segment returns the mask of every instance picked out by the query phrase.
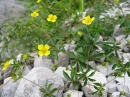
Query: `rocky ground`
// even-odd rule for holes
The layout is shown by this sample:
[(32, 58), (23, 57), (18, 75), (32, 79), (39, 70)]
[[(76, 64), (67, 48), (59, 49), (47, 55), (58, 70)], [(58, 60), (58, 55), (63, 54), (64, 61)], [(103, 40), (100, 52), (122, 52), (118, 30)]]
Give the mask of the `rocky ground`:
[[(93, 86), (89, 86), (87, 85), (81, 90), (74, 90), (70, 87), (69, 89), (65, 87), (66, 83), (68, 83), (68, 81), (64, 78), (63, 74), (63, 70), (70, 74), (70, 71), (65, 69), (68, 65), (69, 67), (69, 56), (68, 56), (64, 53), (61, 52), (58, 54), (59, 60), (55, 61), (46, 57), (38, 57), (37, 54), (31, 54), (34, 58), (34, 62), (31, 64), (27, 65), (24, 69), (24, 73), (22, 78), (15, 82), (11, 79), (10, 74), (11, 74), (10, 69), (10, 67), (8, 70), (4, 71), (0, 71), (1, 78), (0, 79), (1, 81), (4, 80), (3, 84), (0, 87), (0, 93), (1, 97), (42, 97), (43, 93), (39, 91), (39, 88), (44, 87), (47, 79), (49, 83), (54, 83), (52, 88), (58, 88), (59, 90), (54, 93), (55, 97), (67, 97), (67, 93), (71, 93), (71, 97), (99, 97), (96, 94), (92, 96), (88, 93), (94, 92), (95, 90)], [(105, 86), (104, 87), (105, 90), (102, 97), (130, 97), (130, 79), (127, 74), (123, 76), (125, 76), (125, 82), (123, 77), (119, 77), (115, 78), (116, 77), (111, 75), (115, 72), (112, 69), (112, 64), (107, 64), (107, 66), (106, 67), (102, 66), (102, 62), (104, 62), (104, 58), (103, 58), (99, 60), (89, 61), (88, 64), (95, 70), (97, 70), (95, 74), (92, 78), (96, 80), (96, 82), (98, 82), (104, 84), (111, 82)], [(24, 9), (24, 8), (20, 3), (13, 0), (0, 0), (0, 23), (3, 23), (6, 19), (15, 15), (19, 16), (22, 11), (23, 13)], [(123, 55), (124, 59), (124, 63), (129, 62), (130, 60), (130, 45), (126, 45), (130, 43), (130, 34), (127, 38), (123, 38), (125, 36), (122, 32), (123, 29), (120, 28), (120, 24), (115, 26), (115, 29), (113, 33), (113, 36), (116, 41), (118, 41), (122, 38), (121, 42), (120, 46), (121, 48), (118, 52), (120, 59)], [(114, 10), (110, 9), (108, 9), (106, 14), (102, 13), (101, 17), (99, 18), (104, 18), (104, 16), (108, 15), (111, 17), (115, 18), (116, 14), (116, 12), (121, 10), (114, 8)], [(127, 3), (122, 3), (123, 13), (119, 12), (122, 14), (130, 14), (130, 9), (127, 5)], [(74, 41), (70, 44), (66, 44), (65, 47), (66, 50), (74, 51), (75, 46)], [(51, 69), (52, 69), (54, 63), (57, 63), (59, 67), (58, 67), (56, 71), (53, 72)], [(1, 55), (1, 60), (4, 57), (8, 56), (8, 52), (7, 54), (6, 52)], [(124, 96), (120, 95), (121, 91), (123, 91), (123, 88), (126, 93), (126, 96)], [(101, 35), (98, 41), (104, 41), (103, 37)], [(96, 46), (100, 49), (97, 51), (102, 51), (102, 47), (98, 46)], [(11, 9), (13, 13), (9, 13)], [(0, 43), (0, 46), (4, 44)], [(88, 72), (91, 73), (92, 71)], [(125, 87), (124, 84), (124, 82), (125, 83)], [(3, 34), (4, 36), (4, 31)]]

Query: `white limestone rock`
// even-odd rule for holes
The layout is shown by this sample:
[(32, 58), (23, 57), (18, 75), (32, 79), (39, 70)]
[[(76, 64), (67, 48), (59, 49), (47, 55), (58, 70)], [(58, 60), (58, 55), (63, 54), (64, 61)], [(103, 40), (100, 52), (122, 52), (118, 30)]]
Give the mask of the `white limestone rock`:
[[(120, 16), (130, 14), (130, 10), (129, 5), (127, 2), (121, 2), (123, 3), (119, 3), (119, 5), (121, 8), (121, 9), (118, 7), (114, 6), (107, 10), (105, 10), (105, 13), (101, 13), (100, 17), (98, 18), (102, 19), (106, 17), (108, 17), (112, 18), (117, 19), (116, 16), (119, 15), (117, 16), (122, 15)], [(118, 13), (118, 14), (117, 15), (117, 13)]]
[(27, 75), (31, 70), (33, 68), (29, 65), (25, 66), (24, 69), (23, 76)]
[(127, 42), (129, 42), (130, 40), (130, 35), (127, 36), (129, 37), (126, 37)]
[(68, 66), (69, 62), (69, 56), (66, 54), (62, 52), (61, 52), (59, 53), (58, 54), (58, 61), (55, 60), (55, 63), (59, 66), (63, 66), (64, 67)]
[(113, 83), (109, 83), (108, 85), (107, 83), (107, 89), (108, 87), (107, 92), (109, 93), (113, 93), (117, 91), (117, 85)]
[[(95, 76), (93, 76), (90, 78), (97, 80), (95, 82), (103, 84), (106, 84), (107, 82), (106, 77), (101, 73), (96, 71), (94, 75)], [(95, 92), (96, 91), (93, 86), (89, 86), (94, 84), (93, 83), (93, 82), (88, 81), (88, 83), (91, 85), (88, 85), (84, 86), (82, 90), (83, 90), (86, 97), (91, 97), (90, 93)], [(103, 92), (103, 96), (101, 97), (107, 97), (107, 89), (108, 88), (104, 87), (105, 90)], [(91, 70), (90, 73), (89, 71), (87, 75), (91, 74), (91, 73), (95, 71)], [(93, 97), (98, 97), (98, 95), (96, 94), (94, 95), (91, 96)]]
[[(1, 97), (14, 97), (16, 90), (21, 80), (17, 80), (15, 83), (13, 79), (11, 79), (11, 77), (7, 78), (4, 80), (4, 83), (6, 83), (3, 87), (2, 89), (2, 94), (1, 94)], [(7, 83), (6, 83), (7, 82)]]
[(95, 71), (96, 69), (96, 65), (95, 61), (89, 61), (88, 63)]
[(124, 77), (117, 77), (115, 80), (118, 82), (117, 87), (118, 91), (121, 91), (119, 92), (123, 91), (123, 87), (124, 88), (124, 92), (125, 90), (127, 96), (130, 97), (130, 78), (126, 73), (125, 75), (125, 87), (124, 84)]
[[(119, 92), (120, 92), (124, 91), (126, 94), (126, 96), (124, 97), (130, 97), (130, 91), (128, 86), (124, 86), (121, 84), (117, 84), (117, 88)], [(123, 89), (124, 89), (124, 90), (123, 91)]]
[(108, 76), (107, 81), (108, 82), (115, 84), (116, 84), (115, 80), (115, 76)]
[(15, 0), (0, 0), (0, 23), (4, 22), (4, 20), (8, 19), (10, 17), (16, 17), (20, 16), (21, 13), (25, 10), (23, 6), (21, 5), (23, 3), (21, 2), (22, 3), (20, 4), (19, 5), (20, 2), (19, 2)]
[(34, 60), (34, 68), (39, 67), (45, 67), (51, 69), (52, 69), (53, 65), (54, 65), (51, 59), (49, 59), (41, 57), (36, 56)]
[(130, 52), (130, 48), (126, 47), (124, 47), (123, 50), (124, 53), (129, 53)]
[(65, 83), (65, 84), (69, 82), (64, 76), (63, 73), (64, 70), (69, 76), (71, 73), (71, 71), (70, 70), (66, 70), (66, 68), (64, 67), (58, 67), (56, 71), (53, 73), (60, 75), (63, 79)]
[(96, 66), (96, 70), (100, 71), (100, 72), (106, 76), (107, 76), (115, 71), (112, 70), (112, 66), (111, 66), (107, 64), (106, 66), (98, 65)]
[[(42, 92), (39, 91), (40, 87), (39, 86), (44, 87), (47, 80), (48, 80), (48, 83), (55, 83), (53, 84), (53, 87), (51, 88), (52, 89), (52, 88), (61, 88), (61, 89), (55, 92), (54, 94), (54, 96), (56, 96), (56, 97), (62, 97), (62, 93), (64, 88), (61, 88), (62, 87), (64, 86), (63, 80), (61, 79), (61, 77), (55, 74), (53, 74), (53, 72), (47, 68), (44, 67), (37, 67), (37, 68), (34, 68), (24, 78), (26, 78), (26, 79), (22, 79), (16, 91), (15, 95), (14, 95), (14, 97), (42, 97), (44, 94)], [(29, 82), (32, 81), (33, 83)], [(36, 84), (33, 84), (33, 83), (36, 83)], [(27, 81), (26, 79), (28, 79)], [(28, 81), (29, 79), (30, 81)], [(39, 85), (39, 86), (36, 86)], [(36, 85), (36, 84), (38, 84)]]
[(64, 48), (66, 51), (67, 53), (69, 51), (74, 52), (74, 51), (76, 47), (75, 41), (73, 41), (69, 44), (65, 44), (64, 47)]
[(63, 97), (69, 97), (66, 95), (70, 94), (71, 96), (72, 97), (82, 97), (83, 96), (83, 92), (81, 91), (73, 90), (69, 90), (63, 94)]
[(111, 97), (120, 97), (120, 92), (115, 92), (113, 93), (112, 93)]
[(123, 49), (126, 45), (128, 43), (125, 38), (125, 35), (120, 35), (116, 37), (115, 38), (117, 42), (121, 41), (120, 42), (119, 46)]

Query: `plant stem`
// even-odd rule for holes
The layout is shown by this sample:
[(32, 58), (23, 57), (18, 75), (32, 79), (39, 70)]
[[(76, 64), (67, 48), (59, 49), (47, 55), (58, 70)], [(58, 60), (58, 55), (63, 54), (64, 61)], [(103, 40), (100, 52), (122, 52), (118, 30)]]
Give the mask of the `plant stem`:
[(82, 17), (83, 17), (84, 5), (84, 0), (81, 0), (80, 3), (80, 8), (79, 9), (82, 13)]

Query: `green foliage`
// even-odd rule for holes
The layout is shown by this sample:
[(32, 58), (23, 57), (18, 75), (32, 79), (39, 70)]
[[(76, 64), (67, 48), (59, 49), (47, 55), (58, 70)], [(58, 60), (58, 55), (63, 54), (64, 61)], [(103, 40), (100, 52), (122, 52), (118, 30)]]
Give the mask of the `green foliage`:
[[(124, 63), (124, 57), (120, 58), (117, 52), (120, 48), (120, 41), (116, 42), (112, 36), (115, 25), (120, 24), (124, 31), (126, 37), (130, 34), (129, 29), (130, 31), (130, 24), (129, 26), (130, 19), (130, 15), (122, 16), (118, 14), (115, 20), (114, 18), (107, 17), (100, 19), (101, 13), (107, 9), (115, 5), (119, 8), (119, 3), (108, 3), (107, 0), (47, 0), (43, 0), (39, 3), (36, 3), (36, 0), (27, 0), (25, 5), (26, 9), (25, 11), (15, 22), (11, 23), (7, 21), (0, 25), (0, 29), (6, 27), (8, 32), (0, 41), (4, 41), (4, 44), (1, 49), (2, 49), (1, 53), (7, 51), (16, 49), (24, 54), (27, 54), (27, 60), (25, 55), (19, 62), (15, 57), (13, 57), (14, 61), (12, 65), (12, 77), (15, 81), (22, 77), (23, 70), (25, 66), (31, 57), (28, 53), (36, 52), (39, 50), (38, 45), (43, 44), (48, 44), (50, 47), (50, 53), (49, 57), (52, 58), (58, 59), (58, 53), (61, 52), (68, 54), (70, 62), (70, 66), (65, 69), (70, 71), (70, 75), (63, 71), (64, 77), (69, 81), (68, 86), (72, 85), (74, 89), (81, 89), (85, 86), (90, 84), (88, 83), (91, 82), (94, 84), (95, 92), (90, 94), (97, 94), (101, 97), (104, 90), (104, 85), (96, 82), (97, 81), (91, 77), (98, 71), (94, 71), (89, 74), (92, 68), (88, 62), (96, 59), (105, 58), (105, 62), (102, 63), (103, 66), (107, 66), (107, 63), (111, 64), (114, 63), (114, 65), (112, 65), (112, 69), (116, 71), (117, 75), (114, 74), (115, 77), (120, 76), (127, 73), (130, 77), (130, 62)], [(53, 83), (49, 84), (47, 80), (44, 88), (39, 89), (44, 95), (44, 97), (54, 97), (53, 93), (59, 89), (56, 88), (52, 89)], [(94, 20), (90, 24), (88, 20), (85, 26), (83, 23), (83, 13), (85, 10), (85, 8), (89, 8), (92, 7), (92, 10), (88, 10), (88, 11), (85, 17), (90, 16), (90, 21), (94, 16)], [(75, 41), (76, 47), (74, 51), (65, 51), (64, 44), (68, 44), (72, 42), (73, 39)], [(48, 20), (50, 14), (56, 15), (57, 19), (53, 22)], [(99, 44), (102, 48), (102, 52), (97, 52)], [(58, 67), (55, 63), (52, 69), (54, 72)], [(101, 35), (107, 42), (98, 40)], [(33, 11), (37, 13), (32, 16)], [(80, 35), (78, 34), (79, 30), (81, 33)], [(122, 95), (126, 94), (123, 91)], [(42, 50), (43, 52), (46, 48)], [(72, 95), (67, 95), (69, 97)], [(9, 60), (6, 59), (5, 61)]]
[(55, 88), (51, 89), (53, 85), (53, 83), (50, 83), (49, 85), (48, 81), (48, 79), (45, 84), (45, 87), (44, 88), (40, 88), (40, 91), (44, 93), (44, 96), (42, 97), (56, 97), (52, 94), (58, 90), (59, 89)]

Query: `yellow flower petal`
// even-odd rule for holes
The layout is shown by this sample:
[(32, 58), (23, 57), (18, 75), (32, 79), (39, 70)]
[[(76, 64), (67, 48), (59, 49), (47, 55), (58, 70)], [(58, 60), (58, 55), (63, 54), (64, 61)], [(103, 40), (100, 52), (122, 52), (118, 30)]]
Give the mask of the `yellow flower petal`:
[(38, 46), (38, 50), (41, 50), (45, 47), (41, 44), (39, 45)]
[(52, 22), (56, 22), (57, 16), (52, 14), (51, 14), (49, 15), (48, 16), (47, 21)]
[(25, 54), (21, 56), (23, 57), (22, 58), (25, 60), (26, 60), (28, 56), (29, 55)]
[(37, 0), (37, 3), (40, 3), (41, 1), (42, 0)]
[(95, 18), (94, 17), (90, 18), (90, 16), (86, 16), (82, 21), (83, 24), (90, 25), (93, 21)]
[(50, 48), (50, 46), (46, 44), (45, 43), (45, 47), (48, 51)]
[(2, 70), (6, 70), (10, 65), (11, 64), (10, 61), (6, 61), (8, 62), (4, 63), (4, 66)]
[(44, 55), (43, 51), (39, 51), (38, 54), (39, 56), (43, 56)]
[(50, 51), (46, 51), (44, 55), (47, 56), (50, 54)]
[(96, 18), (92, 17), (91, 20), (92, 21)]
[(33, 17), (35, 17), (39, 16), (39, 13), (35, 11), (31, 13), (32, 18)]
[(82, 32), (78, 31), (77, 35), (78, 34), (80, 37), (82, 34)]

